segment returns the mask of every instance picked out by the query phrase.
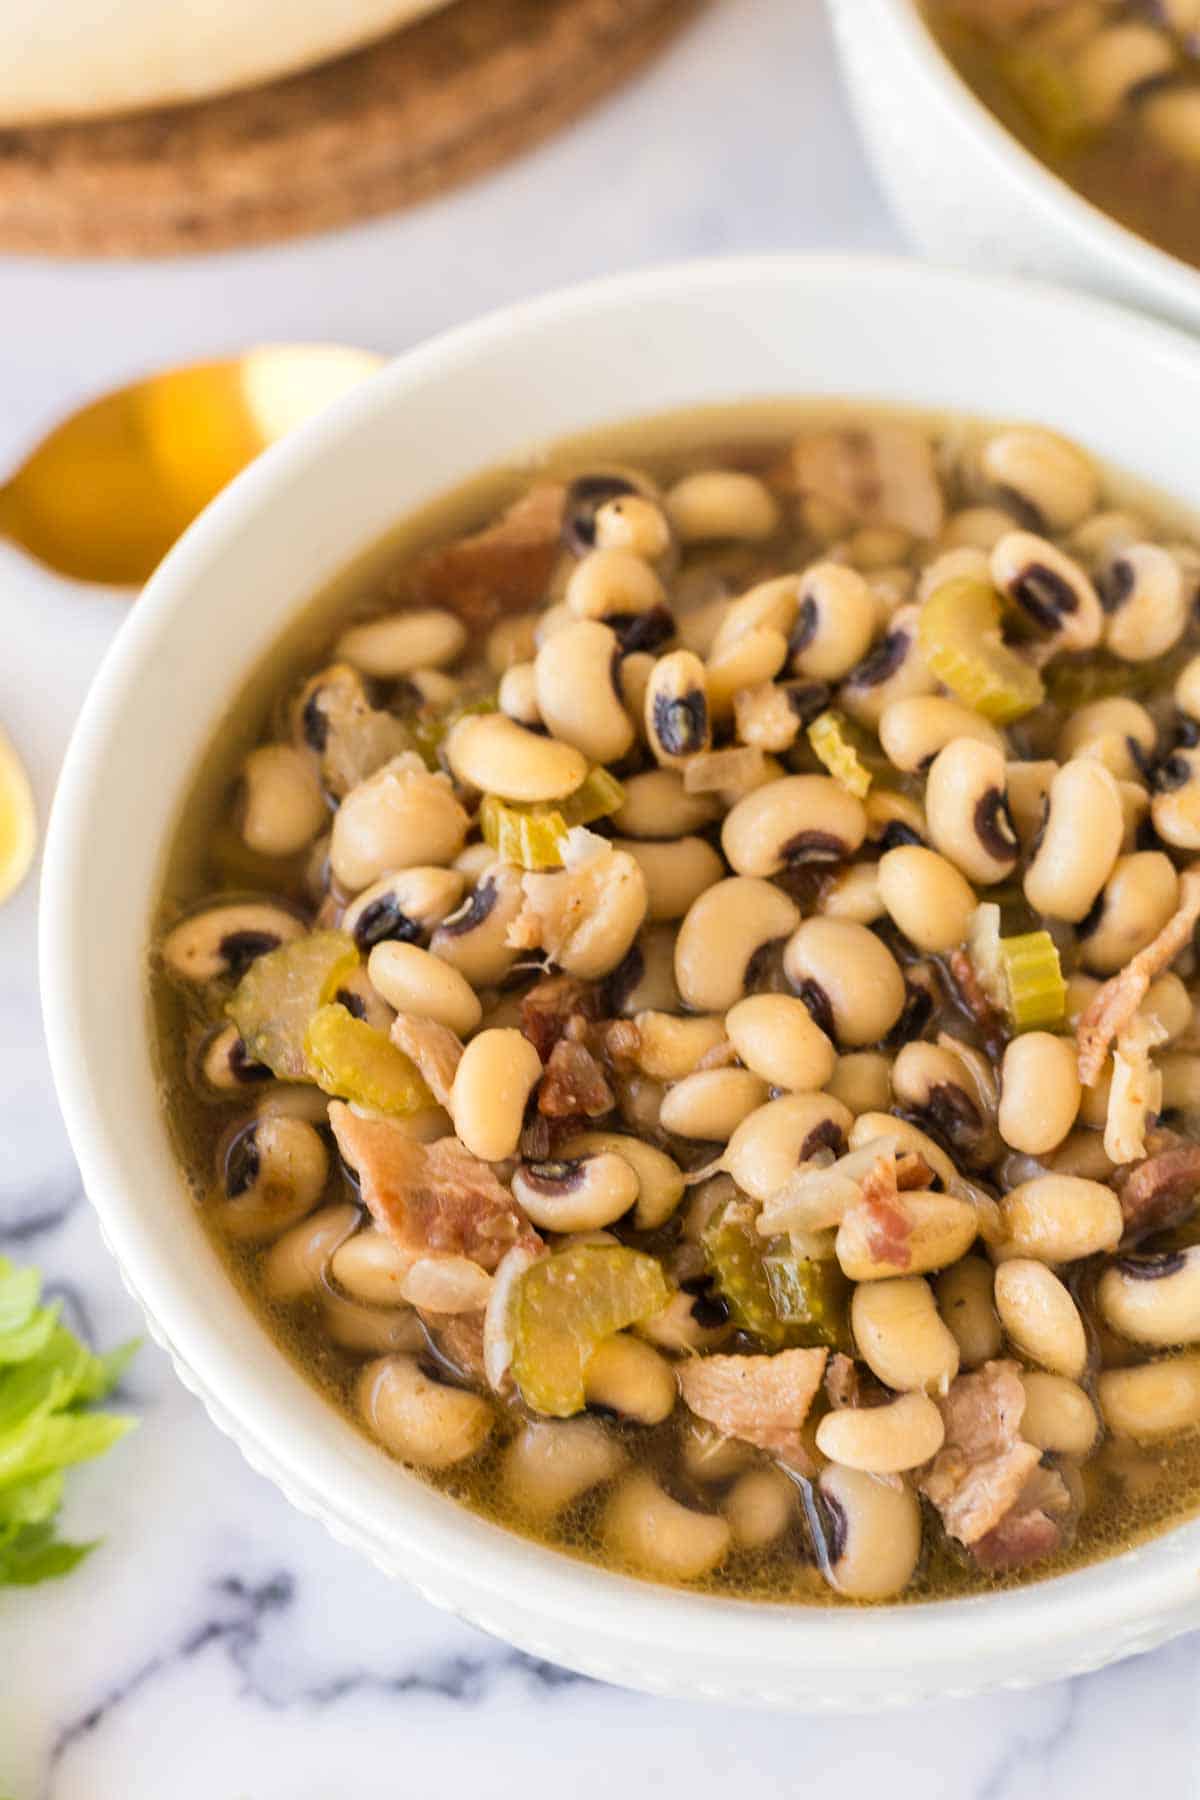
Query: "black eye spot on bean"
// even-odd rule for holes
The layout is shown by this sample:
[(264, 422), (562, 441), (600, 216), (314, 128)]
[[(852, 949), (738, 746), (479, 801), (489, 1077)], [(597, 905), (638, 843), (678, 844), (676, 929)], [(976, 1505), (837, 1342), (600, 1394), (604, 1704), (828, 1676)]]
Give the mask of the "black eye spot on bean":
[(532, 1187), (545, 1194), (554, 1194), (572, 1192), (582, 1184), (585, 1178), (585, 1165), (582, 1159), (527, 1162), (523, 1170), (524, 1178)]
[(675, 698), (669, 698), (665, 695), (656, 695), (653, 708), (653, 725), (656, 739), (666, 754), (680, 756), (690, 754), (702, 746), (707, 732), (708, 722), (707, 702), (703, 693), (694, 692)]
[(1173, 792), (1187, 785), (1192, 777), (1191, 765), (1184, 756), (1172, 754), (1159, 764), (1154, 774), (1153, 784), (1158, 792)]
[(799, 606), (797, 617), (788, 641), (788, 650), (789, 658), (793, 658), (809, 647), (816, 635), (818, 624), (818, 611), (815, 599), (811, 595), (804, 597)]
[(354, 1017), (360, 1020), (366, 1020), (366, 1006), (362, 997), (343, 987), (336, 991), (335, 1000), (340, 1004)]
[(1174, 1274), (1185, 1267), (1186, 1260), (1182, 1253), (1177, 1251), (1169, 1251), (1136, 1256), (1128, 1256), (1117, 1259), (1114, 1266), (1129, 1279), (1140, 1281), (1155, 1281)]
[(596, 529), (596, 512), (608, 501), (637, 491), (633, 483), (622, 477), (609, 474), (593, 474), (577, 477), (568, 488), (564, 511), (562, 534), (567, 547), (577, 554), (583, 554), (595, 547)]
[(220, 940), (219, 951), (231, 974), (239, 979), (258, 957), (279, 947), (281, 940), (276, 934), (266, 931), (244, 930), (230, 933)]
[(462, 906), (442, 922), (440, 930), (451, 936), (463, 935), (484, 923), (494, 908), (498, 898), (495, 883), (489, 878), (478, 883)]
[(911, 642), (910, 634), (903, 629), (887, 634), (849, 674), (846, 679), (848, 685), (861, 688), (868, 688), (881, 685), (892, 677), (902, 665), (908, 653)]
[(1001, 789), (994, 788), (988, 790), (976, 804), (973, 819), (975, 833), (983, 847), (998, 861), (1011, 860), (1018, 848), (1018, 841), (1006, 798)]
[(797, 996), (802, 1000), (814, 1022), (831, 1040), (836, 1041), (836, 1036), (832, 1006), (829, 997), (820, 984), (811, 978), (805, 978), (796, 990)]
[(884, 1041), (884, 1047), (889, 1050), (899, 1049), (909, 1042), (921, 1036), (932, 1018), (934, 1010), (934, 998), (925, 987), (906, 982), (907, 995), (900, 1017)]
[(230, 1072), (238, 1082), (250, 1083), (272, 1079), (272, 1072), (270, 1068), (249, 1058), (244, 1041), (239, 1035), (234, 1041), (229, 1053), (228, 1061)]
[(830, 1566), (836, 1565), (845, 1552), (848, 1539), (848, 1524), (845, 1510), (840, 1501), (824, 1492), (815, 1511), (815, 1523), (820, 1535), (818, 1554), (823, 1552)]
[(807, 1161), (824, 1150), (831, 1151), (835, 1157), (840, 1157), (846, 1153), (846, 1138), (841, 1128), (833, 1119), (827, 1119), (818, 1124), (808, 1135), (801, 1146), (798, 1158), (799, 1163)]
[(1195, 748), (1200, 742), (1200, 723), (1191, 719), (1180, 719), (1176, 726), (1174, 737), (1175, 746), (1183, 748)]
[(353, 934), (357, 947), (364, 953), (383, 941), (414, 943), (421, 937), (421, 927), (402, 911), (394, 895), (384, 895), (369, 904), (360, 914), (355, 924)]
[(1036, 624), (1048, 631), (1056, 630), (1064, 614), (1074, 614), (1078, 609), (1078, 598), (1070, 583), (1058, 572), (1042, 564), (1033, 563), (1020, 573), (1010, 589), (1012, 597)]
[(1045, 522), (1040, 508), (1022, 493), (1009, 485), (999, 484), (996, 490), (996, 498), (1007, 510), (1011, 512), (1023, 528), (1040, 534), (1043, 530)]
[(711, 1276), (703, 1275), (686, 1279), (680, 1284), (683, 1291), (695, 1297), (691, 1310), (692, 1318), (701, 1329), (716, 1329), (728, 1322), (731, 1313), (727, 1301), (716, 1291)]
[(1124, 559), (1119, 559), (1098, 579), (1097, 588), (1102, 610), (1110, 616), (1127, 603), (1133, 592), (1135, 584), (1135, 572), (1132, 564)]
[(312, 749), (319, 754), (325, 750), (328, 740), (329, 722), (321, 706), (321, 692), (319, 688), (310, 695), (302, 711), (302, 726), (305, 743)]
[(848, 846), (833, 834), (817, 830), (808, 830), (797, 834), (782, 846), (781, 853), (787, 863), (792, 865), (805, 862), (829, 862), (841, 860), (848, 854)]
[(881, 854), (885, 854), (889, 851), (898, 847), (911, 846), (922, 846), (924, 841), (919, 833), (911, 826), (900, 820), (890, 820), (878, 841)]
[(950, 1083), (937, 1084), (930, 1089), (925, 1109), (944, 1135), (952, 1141), (961, 1136), (974, 1137), (981, 1130), (982, 1120), (978, 1107), (964, 1090)]
[(224, 1185), (227, 1196), (232, 1200), (250, 1189), (259, 1178), (261, 1166), (261, 1160), (256, 1138), (256, 1127), (252, 1127), (236, 1136), (226, 1154), (224, 1173)]
[(827, 684), (820, 683), (793, 683), (784, 685), (783, 690), (789, 708), (804, 726), (809, 724), (828, 707), (831, 697), (831, 691)]
[(1132, 762), (1144, 779), (1149, 780), (1151, 776), (1153, 767), (1153, 760), (1152, 755), (1146, 752), (1136, 738), (1131, 735), (1127, 735), (1125, 741), (1126, 747)]
[(636, 652), (656, 650), (671, 638), (675, 631), (674, 617), (666, 606), (655, 606), (638, 613), (610, 615), (603, 620), (617, 635), (620, 656)]

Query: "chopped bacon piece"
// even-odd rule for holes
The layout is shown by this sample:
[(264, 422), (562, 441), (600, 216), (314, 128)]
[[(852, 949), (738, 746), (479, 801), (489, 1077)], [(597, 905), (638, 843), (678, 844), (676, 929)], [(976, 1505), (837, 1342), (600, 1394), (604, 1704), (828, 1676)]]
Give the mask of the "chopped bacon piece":
[(414, 1260), (432, 1253), (467, 1256), (491, 1272), (507, 1249), (519, 1242), (537, 1248), (541, 1239), (489, 1166), (469, 1154), (455, 1137), (425, 1144), (408, 1137), (397, 1120), (361, 1117), (337, 1100), (329, 1105), (329, 1118), (337, 1143), (348, 1164), (358, 1173), (363, 1201), (375, 1220), (401, 1250), (412, 1253)]
[(596, 1018), (599, 1008), (598, 989), (565, 975), (543, 977), (522, 997), (520, 1008), (520, 1029), (534, 1046), (543, 1063), (547, 1063), (556, 1044), (566, 1034), (569, 1023), (577, 1016), (587, 1020)]
[(515, 500), (492, 526), (426, 553), (418, 559), (404, 585), (407, 594), (424, 602), (446, 606), (458, 614), (473, 631), (488, 627), (501, 613), (534, 608), (542, 602), (559, 552), (566, 487), (557, 483), (540, 483)]
[(1125, 1220), (1124, 1244), (1177, 1223), (1192, 1212), (1200, 1195), (1200, 1145), (1176, 1138), (1172, 1147), (1162, 1150), (1135, 1164), (1123, 1176), (1119, 1171), (1114, 1182)]
[(973, 1544), (972, 1553), (976, 1562), (987, 1571), (1001, 1572), (1024, 1566), (1053, 1554), (1062, 1544), (1063, 1521), (1071, 1506), (1069, 1493), (1057, 1470), (1040, 1466), (1033, 1470), (1014, 1505), (993, 1528)]
[(614, 1019), (602, 1022), (595, 1034), (603, 1053), (614, 1066), (632, 1066), (636, 1064), (641, 1047), (641, 1032), (634, 1020)]
[(829, 1357), (824, 1377), (825, 1390), (832, 1407), (839, 1410), (860, 1405), (861, 1382), (859, 1370), (854, 1360), (843, 1353), (837, 1352)]
[(811, 1468), (811, 1459), (800, 1432), (823, 1376), (828, 1353), (824, 1348), (786, 1350), (773, 1355), (715, 1355), (695, 1359), (679, 1368), (679, 1377), (683, 1398), (690, 1409), (726, 1435), (743, 1439), (802, 1472)]
[(868, 1252), (875, 1262), (905, 1269), (911, 1261), (911, 1222), (899, 1199), (899, 1173), (895, 1156), (890, 1154), (880, 1158), (861, 1183), (859, 1199), (847, 1209), (847, 1215), (861, 1212)]
[(597, 1118), (611, 1111), (616, 1103), (613, 1092), (595, 1058), (583, 1044), (563, 1038), (554, 1046), (538, 1089), (537, 1104), (539, 1112), (550, 1118), (576, 1117)]
[(1019, 1429), (1026, 1401), (1018, 1367), (1013, 1361), (989, 1361), (977, 1372), (957, 1377), (939, 1404), (946, 1430), (945, 1443), (918, 1485), (940, 1512), (946, 1532), (970, 1547), (988, 1535), (1013, 1508), (1041, 1457), (1037, 1448), (1021, 1439)]
[(866, 428), (836, 428), (804, 432), (794, 441), (791, 453), (791, 476), (797, 491), (835, 505), (860, 524), (897, 527), (919, 538), (933, 538), (941, 531), (945, 505), (936, 469), (932, 442), (927, 433), (900, 421), (882, 420)]
[(451, 1088), (463, 1050), (462, 1042), (449, 1028), (433, 1020), (401, 1013), (393, 1021), (390, 1034), (392, 1042), (414, 1062), (431, 1093), (442, 1107), (448, 1108)]
[(1178, 909), (1156, 936), (1120, 972), (1103, 983), (1079, 1019), (1076, 1034), (1080, 1083), (1087, 1088), (1096, 1085), (1114, 1040), (1131, 1023), (1155, 978), (1189, 942), (1200, 915), (1200, 866), (1192, 866), (1180, 876)]

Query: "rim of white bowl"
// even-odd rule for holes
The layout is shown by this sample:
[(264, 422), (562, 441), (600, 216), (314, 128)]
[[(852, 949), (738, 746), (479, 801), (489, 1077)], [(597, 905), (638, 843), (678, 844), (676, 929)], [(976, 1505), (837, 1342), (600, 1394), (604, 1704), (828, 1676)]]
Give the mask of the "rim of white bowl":
[[(371, 418), (458, 367), (538, 336), (539, 327), (617, 312), (623, 324), (642, 306), (711, 308), (727, 320), (731, 296), (825, 285), (838, 300), (850, 282), (918, 301), (1009, 311), (1013, 328), (1036, 329), (1064, 312), (1091, 335), (1197, 381), (1197, 352), (1184, 334), (1101, 302), (1008, 276), (985, 280), (896, 258), (787, 254), (676, 265), (592, 282), (488, 315), (413, 349), (264, 455), (207, 508), (170, 553), (123, 624), (91, 687), (68, 748), (47, 832), (38, 944), (43, 1007), (54, 1082), (83, 1180), (124, 1278), (182, 1377), (251, 1462), (333, 1532), (440, 1603), (523, 1648), (593, 1674), (648, 1689), (795, 1706), (897, 1704), (927, 1693), (962, 1693), (1070, 1673), (1163, 1640), (1197, 1622), (1200, 1522), (1185, 1523), (1164, 1536), (1088, 1568), (996, 1594), (865, 1610), (770, 1605), (667, 1588), (608, 1571), (522, 1539), (431, 1489), (384, 1456), (309, 1385), (261, 1327), (215, 1256), (190, 1265), (178, 1236), (206, 1245), (180, 1173), (171, 1235), (162, 1230), (159, 1193), (148, 1191), (141, 1151), (165, 1129), (160, 1108), (147, 1106), (128, 1140), (96, 1102), (89, 1066), (108, 1052), (108, 1037), (86, 1018), (90, 985), (105, 977), (91, 956), (89, 878), (103, 823), (97, 816), (106, 760), (128, 736), (141, 677), (159, 654), (169, 662), (172, 628), (194, 582), (235, 547), (242, 524), (285, 499), (295, 477), (327, 465)], [(687, 1664), (712, 1649), (721, 1667), (707, 1687)], [(971, 1671), (981, 1644), (994, 1654), (985, 1674)]]
[(900, 35), (900, 48), (993, 159), (1018, 175), (1042, 209), (1052, 213), (1057, 224), (1067, 227), (1094, 258), (1118, 255), (1128, 262), (1140, 280), (1163, 291), (1174, 305), (1195, 309), (1200, 303), (1200, 270), (1134, 231), (1085, 196), (1048, 165), (1040, 161), (986, 106), (956, 69), (923, 17), (917, 0), (873, 0), (894, 16)]

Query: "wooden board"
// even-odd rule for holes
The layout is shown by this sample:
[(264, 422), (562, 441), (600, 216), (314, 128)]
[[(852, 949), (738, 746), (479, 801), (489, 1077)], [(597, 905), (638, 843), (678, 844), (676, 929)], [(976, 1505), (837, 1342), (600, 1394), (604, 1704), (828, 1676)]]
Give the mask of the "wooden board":
[(0, 249), (50, 255), (133, 256), (194, 252), (256, 243), (343, 225), (419, 201), (494, 167), (560, 128), (637, 70), (705, 0), (455, 0), (449, 7), (367, 48), (304, 74), (222, 99), (110, 120), (0, 131)]

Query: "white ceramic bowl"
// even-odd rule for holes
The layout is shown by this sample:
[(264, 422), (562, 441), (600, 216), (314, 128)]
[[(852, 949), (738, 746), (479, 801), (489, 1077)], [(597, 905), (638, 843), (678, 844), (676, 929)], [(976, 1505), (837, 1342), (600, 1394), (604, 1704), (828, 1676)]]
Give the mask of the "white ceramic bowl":
[(54, 1077), (85, 1183), (129, 1285), (182, 1375), (255, 1466), (334, 1533), (435, 1600), (533, 1653), (644, 1690), (808, 1709), (872, 1708), (1065, 1676), (1157, 1643), (1200, 1621), (1200, 1522), (1104, 1565), (999, 1596), (878, 1610), (774, 1608), (655, 1587), (599, 1570), (514, 1537), (423, 1486), (351, 1428), (282, 1355), (235, 1292), (202, 1230), (171, 1151), (151, 1060), (144, 978), (149, 921), (166, 841), (198, 759), (232, 694), (297, 608), (410, 508), (517, 450), (582, 428), (686, 405), (785, 395), (846, 395), (1044, 420), (1163, 486), (1177, 485), (1200, 407), (1200, 357), (1186, 340), (1094, 301), (878, 260), (818, 256), (705, 264), (600, 283), (509, 310), (410, 353), (255, 464), (198, 521), (154, 576), (97, 676), (71, 744), (49, 830), (43, 891), (41, 974)]
[(1200, 272), (1120, 225), (1045, 167), (986, 109), (952, 67), (920, 17), (916, 0), (827, 0), (857, 123), (881, 186), (907, 234), (927, 254), (945, 262), (1041, 275), (1090, 289), (1200, 329)]

